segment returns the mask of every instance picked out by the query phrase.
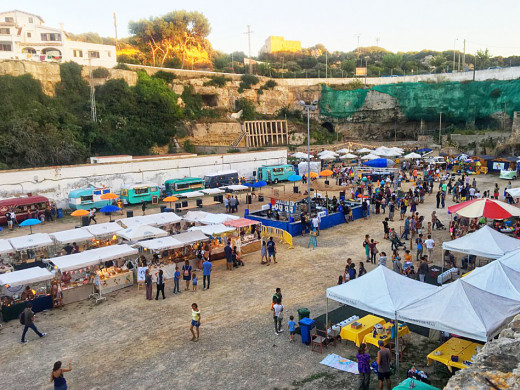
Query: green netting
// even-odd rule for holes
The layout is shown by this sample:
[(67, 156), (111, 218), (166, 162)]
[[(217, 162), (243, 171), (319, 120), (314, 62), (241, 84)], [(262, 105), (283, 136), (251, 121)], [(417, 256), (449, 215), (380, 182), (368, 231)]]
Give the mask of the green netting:
[[(429, 121), (438, 120), (440, 111), (447, 120), (471, 122), (476, 119), (487, 118), (496, 113), (506, 111), (509, 116), (513, 117), (513, 111), (520, 111), (520, 80), (512, 80), (504, 81), (490, 80), (477, 82), (446, 82), (438, 84), (418, 83), (409, 83), (391, 84), (371, 87), (371, 90), (390, 95), (395, 98), (402, 113), (410, 120), (424, 120)], [(338, 118), (347, 118), (360, 109), (364, 103), (369, 89), (361, 89), (350, 91), (336, 91), (323, 85), (320, 106), (322, 115)]]

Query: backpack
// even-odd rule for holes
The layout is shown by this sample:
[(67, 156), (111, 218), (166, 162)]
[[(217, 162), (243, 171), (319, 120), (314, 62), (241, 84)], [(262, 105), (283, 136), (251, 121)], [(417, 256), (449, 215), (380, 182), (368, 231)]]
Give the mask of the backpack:
[(21, 325), (25, 325), (25, 310), (21, 312), (19, 316), (19, 321)]
[(366, 241), (363, 241), (363, 247), (366, 247), (367, 245)]

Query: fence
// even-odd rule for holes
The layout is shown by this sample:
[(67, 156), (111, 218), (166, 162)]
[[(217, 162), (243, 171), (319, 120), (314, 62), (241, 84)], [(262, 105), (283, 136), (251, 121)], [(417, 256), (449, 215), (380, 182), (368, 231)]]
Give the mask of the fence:
[(283, 229), (267, 226), (262, 225), (262, 237), (270, 237), (277, 238), (282, 242), (288, 244), (290, 249), (294, 248), (293, 247), (293, 238), (291, 234), (284, 230)]

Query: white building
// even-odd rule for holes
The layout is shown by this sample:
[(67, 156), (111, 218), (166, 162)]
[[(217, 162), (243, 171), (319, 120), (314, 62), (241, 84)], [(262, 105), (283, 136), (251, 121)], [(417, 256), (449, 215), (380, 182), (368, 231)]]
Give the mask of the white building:
[(43, 62), (62, 62), (73, 61), (83, 65), (89, 65), (89, 58), (92, 66), (98, 66), (112, 68), (117, 64), (116, 51), (116, 46), (73, 41), (69, 40), (63, 28), (58, 29), (45, 26), (42, 18), (36, 15), (15, 10), (7, 12), (0, 12), (0, 59), (29, 60)]

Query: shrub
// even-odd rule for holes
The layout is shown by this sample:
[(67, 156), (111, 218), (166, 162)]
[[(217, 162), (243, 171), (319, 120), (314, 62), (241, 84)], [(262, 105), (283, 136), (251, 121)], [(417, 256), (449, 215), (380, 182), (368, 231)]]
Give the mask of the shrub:
[(228, 81), (230, 81), (232, 80), (224, 76), (212, 76), (209, 81), (203, 83), (203, 86), (213, 86), (222, 88), (223, 87), (227, 84)]
[(92, 72), (92, 76), (95, 78), (99, 79), (104, 78), (108, 78), (110, 74), (108, 70), (109, 69), (99, 67), (99, 68), (94, 69)]
[(131, 70), (126, 64), (122, 63), (118, 63), (114, 68), (114, 69)]
[(175, 78), (176, 80), (176, 75), (172, 73), (164, 71), (159, 71), (150, 77), (163, 80), (168, 84), (170, 84)]
[(243, 90), (249, 89), (254, 85), (258, 84), (259, 80), (256, 76), (248, 74), (245, 74), (241, 76), (241, 80), (242, 80), (239, 86), (238, 92), (241, 93), (245, 91)]
[(243, 110), (241, 119), (246, 121), (249, 120), (255, 120), (258, 116), (258, 114), (254, 105), (252, 102), (245, 98), (241, 98), (236, 101), (236, 110), (238, 111)]
[(195, 151), (195, 147), (191, 142), (190, 140), (185, 140), (183, 145), (183, 149), (188, 153), (194, 153)]

